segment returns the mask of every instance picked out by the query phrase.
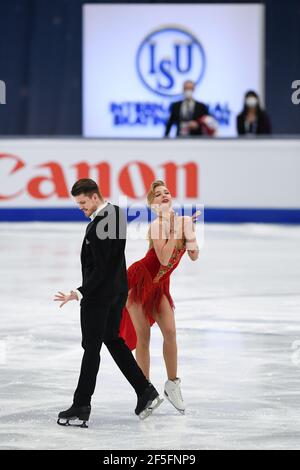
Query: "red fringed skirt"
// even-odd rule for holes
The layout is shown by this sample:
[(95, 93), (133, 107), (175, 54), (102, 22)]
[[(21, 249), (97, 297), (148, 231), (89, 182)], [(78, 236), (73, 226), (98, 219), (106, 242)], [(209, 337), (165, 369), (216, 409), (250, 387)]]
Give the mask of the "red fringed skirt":
[[(148, 270), (140, 260), (131, 266), (128, 270), (128, 285), (129, 289), (128, 306), (132, 303), (137, 303), (142, 305), (145, 314), (148, 318), (151, 327), (155, 322), (152, 316), (152, 312), (159, 312), (160, 308), (160, 304), (163, 296), (165, 294), (174, 310), (174, 304), (169, 291), (170, 279), (169, 277), (158, 283), (154, 283)], [(125, 341), (129, 348), (133, 351), (136, 347), (137, 339), (134, 327), (127, 309), (126, 306), (123, 311), (122, 319), (120, 327), (120, 335)]]
[[(129, 295), (127, 304), (130, 308), (130, 303), (135, 303), (139, 304), (143, 307), (144, 313), (148, 318), (151, 327), (155, 322), (152, 316), (152, 312), (159, 312), (162, 299), (165, 294), (172, 308), (175, 308), (173, 300), (170, 294), (170, 274), (177, 266), (185, 250), (175, 250), (168, 266), (161, 266), (152, 247), (143, 260), (138, 261), (129, 267), (128, 272), (128, 279)], [(128, 346), (131, 350), (135, 350), (137, 341), (136, 333), (127, 308), (125, 307), (123, 311), (120, 329), (120, 335), (125, 341)]]

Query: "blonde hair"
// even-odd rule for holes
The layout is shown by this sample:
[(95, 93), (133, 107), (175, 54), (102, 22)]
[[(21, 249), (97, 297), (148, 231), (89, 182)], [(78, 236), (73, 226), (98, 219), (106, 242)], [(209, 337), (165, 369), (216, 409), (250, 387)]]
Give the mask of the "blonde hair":
[(156, 188), (162, 186), (166, 186), (164, 181), (162, 180), (155, 180), (151, 185), (150, 189), (148, 192), (147, 196), (147, 200), (148, 206), (151, 206), (152, 202), (153, 202)]
[[(166, 185), (164, 181), (158, 179), (153, 182), (147, 194), (147, 202), (149, 207), (151, 208), (151, 205), (155, 197), (155, 192), (158, 187), (162, 186), (166, 187)], [(150, 226), (148, 231), (149, 249), (150, 250), (153, 246), (153, 241), (151, 237), (151, 226)], [(182, 248), (185, 244), (185, 239), (183, 235), (183, 239), (177, 241), (177, 248)]]

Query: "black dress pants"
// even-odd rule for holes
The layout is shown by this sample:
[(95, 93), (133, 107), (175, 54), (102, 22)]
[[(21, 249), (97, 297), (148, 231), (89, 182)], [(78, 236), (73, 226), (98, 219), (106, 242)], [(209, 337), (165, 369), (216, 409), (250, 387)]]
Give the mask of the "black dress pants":
[(119, 328), (121, 320), (122, 312), (127, 300), (127, 293), (119, 295), (117, 299), (103, 298), (100, 300), (89, 300), (83, 299), (81, 303), (81, 315), (82, 345), (84, 352), (78, 385), (74, 395), (74, 405), (79, 406), (85, 406), (90, 405), (91, 399), (95, 389), (97, 376), (100, 364), (100, 353), (103, 342), (121, 371), (138, 395), (142, 394), (148, 385), (148, 382), (143, 373), (137, 364), (134, 357), (129, 349), (123, 339), (119, 337)]

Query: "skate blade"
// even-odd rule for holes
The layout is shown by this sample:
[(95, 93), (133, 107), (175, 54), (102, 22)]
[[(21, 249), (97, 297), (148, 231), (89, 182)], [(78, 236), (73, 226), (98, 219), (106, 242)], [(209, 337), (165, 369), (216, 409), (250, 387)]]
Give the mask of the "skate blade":
[(144, 420), (152, 414), (155, 409), (156, 409), (163, 403), (164, 399), (158, 396), (148, 405), (146, 409), (142, 411), (139, 415), (140, 420)]
[(165, 397), (169, 402), (180, 414), (185, 415), (185, 409), (181, 409), (177, 408), (174, 404), (170, 399), (168, 395), (167, 395), (165, 391), (164, 394)]
[[(84, 429), (88, 428), (87, 421), (83, 421), (79, 424), (80, 423), (70, 423), (70, 421), (76, 421), (77, 418), (71, 419), (67, 419), (58, 418), (57, 423), (58, 425), (66, 427), (75, 427), (84, 428)], [(79, 421), (81, 421), (80, 419)]]

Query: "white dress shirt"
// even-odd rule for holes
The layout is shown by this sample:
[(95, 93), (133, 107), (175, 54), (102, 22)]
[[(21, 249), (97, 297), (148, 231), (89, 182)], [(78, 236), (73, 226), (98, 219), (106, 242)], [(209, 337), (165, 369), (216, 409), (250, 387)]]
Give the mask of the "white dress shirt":
[(182, 103), (180, 111), (181, 117), (182, 119), (187, 120), (191, 120), (193, 116), (195, 105), (195, 100), (191, 99), (189, 100), (185, 99)]
[[(90, 217), (91, 221), (93, 221), (100, 212), (100, 211), (106, 207), (109, 203), (108, 201), (107, 201), (102, 204), (98, 206), (98, 207), (94, 213), (92, 213)], [(77, 289), (73, 290), (76, 292), (78, 299), (78, 301), (81, 301), (83, 297), (81, 292)]]
[(106, 201), (101, 205), (99, 205), (95, 212), (90, 216), (91, 221), (93, 221), (98, 214), (99, 214), (101, 210), (105, 208), (108, 204), (110, 202)]

